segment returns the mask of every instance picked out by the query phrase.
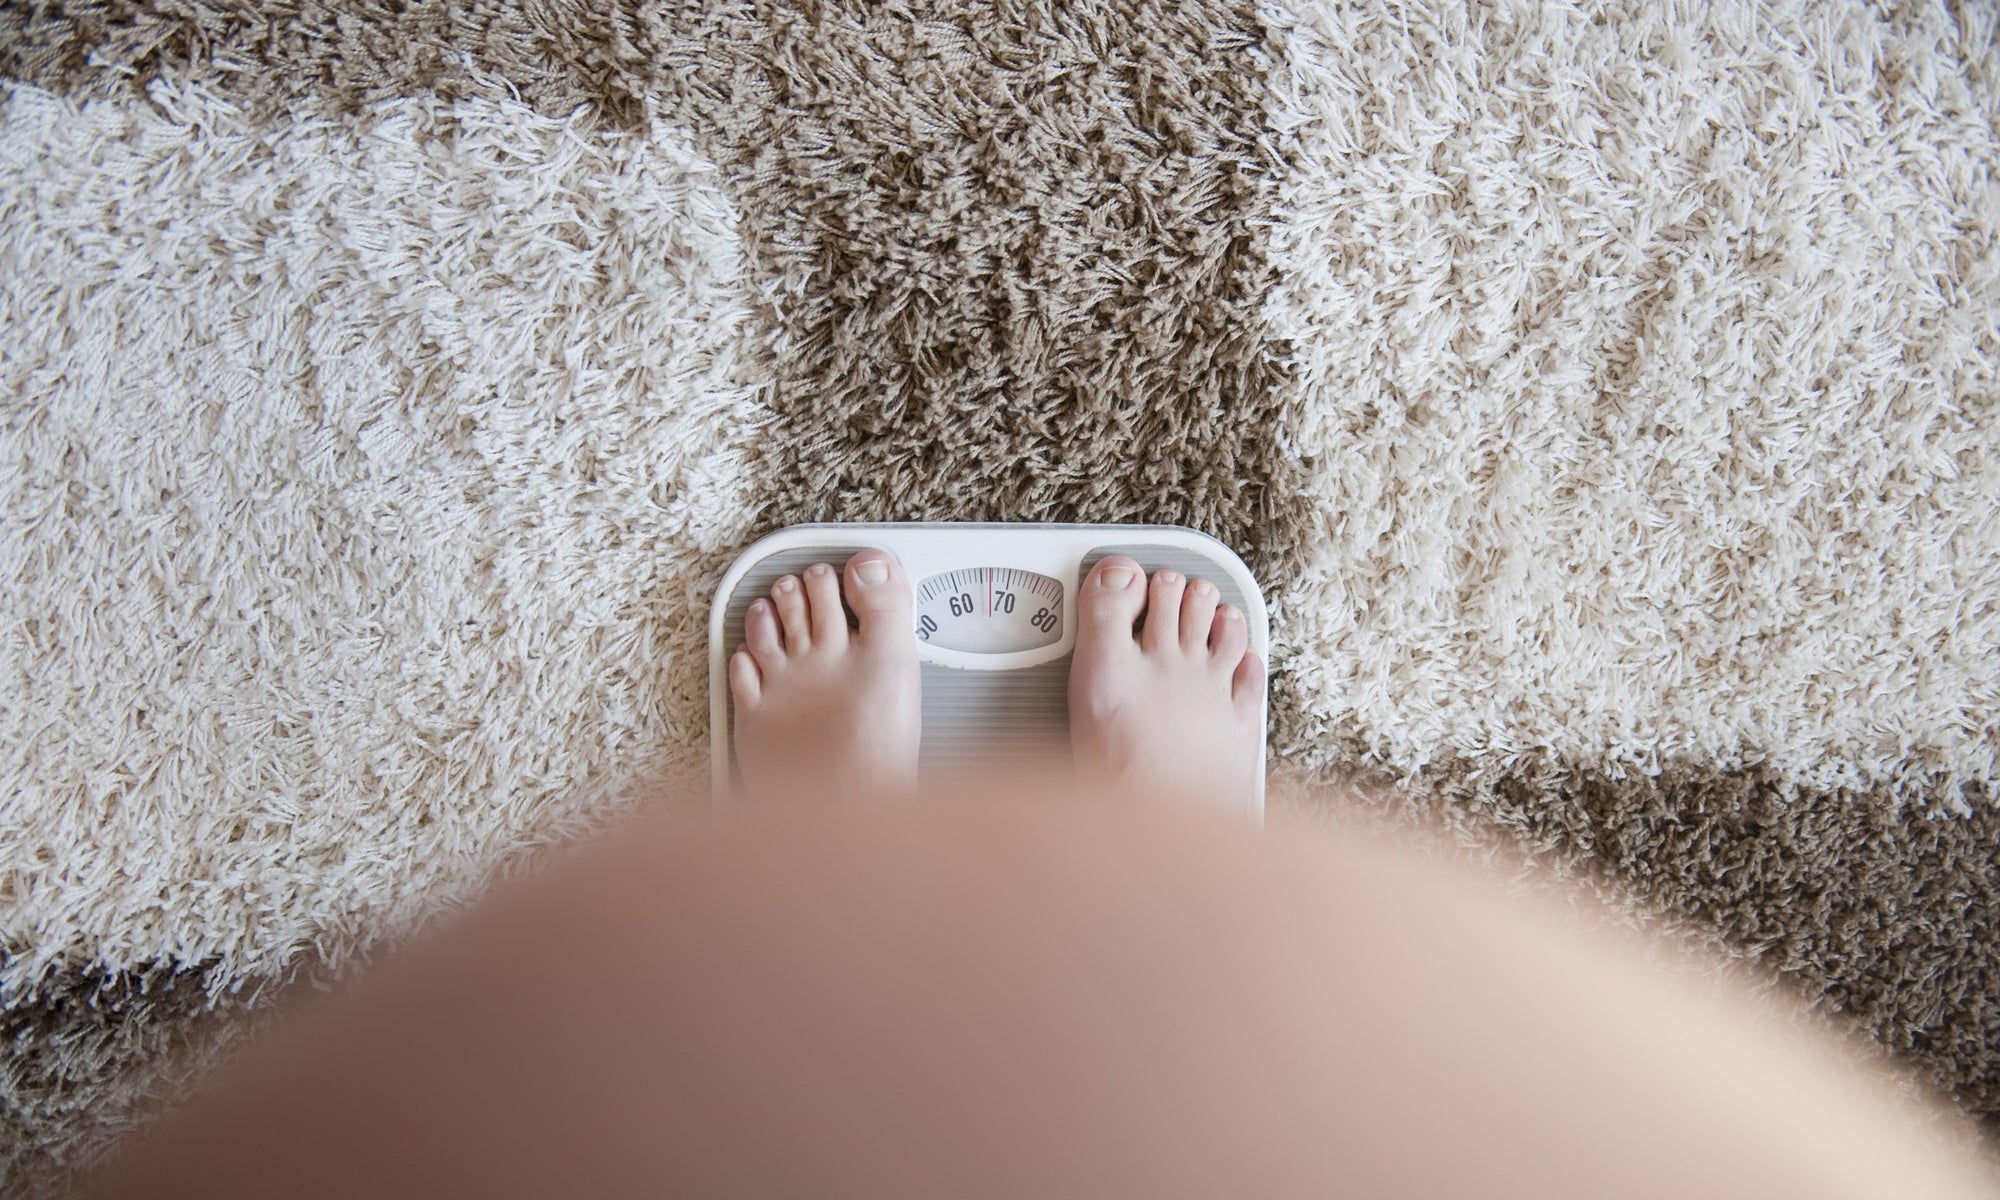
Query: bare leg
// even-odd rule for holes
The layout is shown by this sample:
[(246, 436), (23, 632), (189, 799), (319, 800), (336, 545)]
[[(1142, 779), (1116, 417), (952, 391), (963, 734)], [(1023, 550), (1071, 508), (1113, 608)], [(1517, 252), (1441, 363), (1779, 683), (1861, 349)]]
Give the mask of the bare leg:
[(1480, 878), (1452, 876), (1399, 849), (1358, 840), (1257, 833), (1201, 812), (1014, 799), (1009, 803), (762, 808), (624, 838), (502, 900), (333, 1007), (303, 1035), (127, 1163), (100, 1196), (612, 1195), (1097, 1196), (1966, 1196), (1982, 1194), (1965, 1155), (1927, 1149), (1875, 1081), (1844, 1072), (1814, 1044), (1637, 964), (1618, 946), (1567, 933)]

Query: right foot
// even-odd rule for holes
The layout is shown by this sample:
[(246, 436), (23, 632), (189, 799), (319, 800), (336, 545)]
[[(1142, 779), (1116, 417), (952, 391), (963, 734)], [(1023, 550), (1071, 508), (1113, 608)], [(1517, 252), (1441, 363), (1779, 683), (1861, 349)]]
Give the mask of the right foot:
[[(729, 679), (735, 704), (737, 757), (748, 796), (759, 799), (825, 795), (905, 797), (914, 791), (921, 726), (919, 667), (911, 621), (911, 586), (899, 562), (888, 551), (869, 549), (853, 555), (842, 574), (826, 563), (816, 563), (800, 577), (788, 575), (774, 583), (769, 598), (755, 600), (745, 618), (746, 641), (729, 660)], [(850, 630), (842, 603), (843, 593), (859, 619), (860, 630)]]
[[(1114, 555), (1101, 561), (1084, 581), (1079, 601), (1080, 622), (1068, 689), (1072, 742), (1079, 779), (1124, 791), (1176, 797), (1241, 811), (1254, 803), (1261, 746), (1265, 666), (1248, 648), (1248, 633), (1242, 612), (1220, 601), (1215, 585), (1168, 570), (1156, 571), (1149, 582), (1134, 559)], [(1134, 622), (1144, 612), (1144, 628), (1135, 635)]]

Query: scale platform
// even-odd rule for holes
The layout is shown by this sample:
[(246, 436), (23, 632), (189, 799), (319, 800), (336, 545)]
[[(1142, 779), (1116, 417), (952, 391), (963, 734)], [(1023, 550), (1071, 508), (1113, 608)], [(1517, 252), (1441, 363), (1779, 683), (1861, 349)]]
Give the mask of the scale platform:
[[(842, 570), (851, 554), (875, 546), (897, 555), (916, 591), (913, 631), (921, 663), (922, 721), (919, 772), (925, 778), (994, 771), (1027, 755), (1068, 757), (1067, 679), (1075, 637), (1076, 594), (1082, 580), (1102, 557), (1128, 555), (1148, 572), (1170, 568), (1209, 581), (1245, 615), (1250, 649), (1269, 660), (1269, 616), (1253, 574), (1230, 548), (1205, 533), (1179, 526), (1010, 523), (823, 523), (790, 526), (756, 541), (731, 564), (718, 589), (709, 622), (709, 667), (714, 795), (723, 802), (739, 783), (733, 751), (733, 704), (727, 679), (726, 658), (742, 641), (746, 609), (779, 579), (823, 560)], [(1261, 741), (1253, 817), (1262, 819), (1264, 756)]]

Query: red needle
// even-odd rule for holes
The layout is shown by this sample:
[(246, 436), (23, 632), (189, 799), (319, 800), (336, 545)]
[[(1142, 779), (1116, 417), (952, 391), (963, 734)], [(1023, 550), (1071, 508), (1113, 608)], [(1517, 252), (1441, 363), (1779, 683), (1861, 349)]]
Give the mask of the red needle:
[(988, 599), (988, 612), (989, 618), (992, 614), (992, 568), (987, 569)]

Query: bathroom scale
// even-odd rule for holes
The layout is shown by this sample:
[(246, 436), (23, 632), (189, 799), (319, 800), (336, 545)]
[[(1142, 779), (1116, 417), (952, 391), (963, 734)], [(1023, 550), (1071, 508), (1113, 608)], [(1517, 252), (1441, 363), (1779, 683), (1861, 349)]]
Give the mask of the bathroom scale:
[[(1122, 553), (1151, 573), (1168, 568), (1209, 580), (1245, 617), (1249, 648), (1269, 661), (1269, 617), (1253, 573), (1229, 547), (1205, 533), (1179, 526), (1027, 523), (819, 523), (790, 526), (757, 540), (730, 565), (717, 589), (708, 624), (713, 790), (720, 804), (739, 784), (733, 746), (733, 704), (727, 677), (726, 659), (742, 642), (747, 607), (779, 578), (825, 560), (839, 572), (853, 553), (876, 546), (898, 556), (915, 590), (912, 634), (920, 659), (922, 702), (919, 778), (992, 771), (1030, 755), (1069, 757), (1067, 679), (1076, 636), (1076, 599), (1081, 582), (1101, 558)], [(1262, 737), (1251, 816), (1262, 819), (1265, 760)], [(1260, 727), (1267, 721), (1267, 701), (1260, 708)]]

